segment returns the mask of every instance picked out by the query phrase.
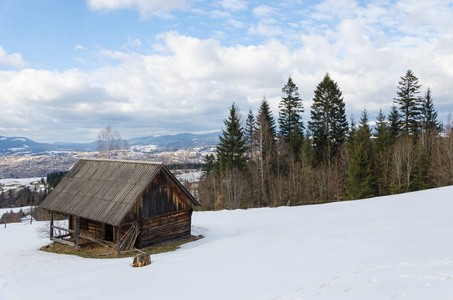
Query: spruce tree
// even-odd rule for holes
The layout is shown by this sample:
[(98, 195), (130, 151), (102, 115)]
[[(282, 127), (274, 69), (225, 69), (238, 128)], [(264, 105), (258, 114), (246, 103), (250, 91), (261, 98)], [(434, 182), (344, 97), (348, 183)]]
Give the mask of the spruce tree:
[(345, 110), (345, 106), (341, 92), (336, 82), (332, 80), (327, 73), (321, 82), (317, 86), (313, 100), (313, 104), (311, 108), (311, 121), (309, 121), (309, 129), (312, 133), (313, 137), (314, 158), (315, 166), (324, 163), (329, 164), (331, 160), (336, 154), (345, 141), (348, 127)]
[(268, 101), (264, 97), (261, 103), (257, 118), (257, 141), (259, 152), (259, 163), (260, 189), (261, 194), (258, 198), (258, 207), (262, 204), (269, 205), (271, 204), (270, 196), (271, 184), (271, 171), (276, 151), (276, 133), (275, 120), (269, 107)]
[(436, 135), (440, 133), (443, 129), (442, 123), (437, 120), (438, 115), (434, 107), (433, 101), (430, 88), (428, 88), (423, 99), (422, 112), (422, 125), (423, 129), (426, 133)]
[(411, 70), (408, 70), (405, 75), (401, 77), (401, 79), (397, 88), (397, 96), (394, 100), (394, 103), (398, 105), (401, 113), (401, 123), (404, 135), (416, 134), (421, 126), (421, 121), (422, 99), (419, 95), (421, 85), (418, 84), (418, 79)]
[[(376, 122), (374, 146), (374, 156), (375, 160), (374, 167), (376, 181), (379, 195), (388, 194), (391, 163), (392, 145), (393, 143), (391, 135), (390, 128), (389, 124), (386, 122), (386, 118), (381, 108), (377, 117)], [(397, 109), (395, 113), (398, 113)]]
[(244, 134), (244, 130), (240, 123), (240, 118), (235, 104), (233, 104), (230, 109), (230, 113), (228, 119), (224, 120), (226, 128), (222, 130), (222, 134), (219, 138), (219, 143), (216, 150), (218, 162), (222, 170), (231, 170), (236, 169), (243, 170), (246, 165), (246, 151)]
[(287, 83), (282, 89), (282, 91), (285, 95), (282, 99), (279, 105), (279, 121), (280, 133), (283, 138), (290, 146), (296, 154), (300, 150), (299, 146), (303, 137), (303, 131), (304, 127), (301, 115), (304, 112), (302, 100), (299, 95), (298, 88), (292, 80), (290, 76)]
[(263, 116), (269, 126), (268, 126), (270, 133), (274, 139), (275, 139), (277, 135), (277, 131), (276, 127), (275, 120), (269, 106), (267, 99), (264, 96), (259, 108), (258, 113), (259, 116)]
[(356, 131), (353, 132), (348, 143), (348, 165), (346, 170), (345, 187), (345, 191), (347, 199), (359, 199), (368, 198), (374, 196), (374, 184), (372, 163), (371, 132), (368, 123), (368, 114), (364, 109), (360, 122), (360, 128)]
[(429, 171), (432, 158), (434, 142), (435, 137), (442, 131), (443, 127), (441, 123), (437, 121), (437, 113), (434, 107), (430, 88), (428, 88), (423, 99), (421, 112), (422, 134), (417, 144), (417, 159), (415, 163), (415, 170), (413, 178), (412, 187), (413, 190), (419, 190), (428, 188), (431, 186), (430, 181)]
[(270, 159), (270, 156), (273, 156), (275, 148), (276, 130), (275, 120), (273, 116), (268, 103), (264, 97), (259, 108), (257, 119), (257, 130), (258, 142), (260, 150), (261, 155), (261, 159), (268, 160)]
[(376, 139), (376, 149), (378, 152), (382, 151), (386, 149), (390, 146), (390, 142), (391, 138), (390, 128), (386, 121), (385, 116), (382, 110), (381, 108), (376, 119), (375, 135), (374, 133), (374, 135)]
[(357, 133), (357, 125), (355, 121), (354, 116), (351, 116), (350, 121), (349, 132), (348, 137), (348, 141), (349, 143), (353, 142), (355, 137)]
[(216, 171), (217, 167), (217, 162), (215, 156), (212, 154), (210, 154), (205, 156), (203, 165), (202, 170), (204, 179), (205, 178), (211, 174)]
[(255, 118), (251, 109), (249, 109), (249, 112), (246, 120), (246, 124), (244, 132), (244, 134), (246, 142), (246, 146), (249, 158), (253, 158), (253, 152), (254, 152), (256, 148), (255, 137), (257, 128), (255, 127), (257, 126)]
[(391, 140), (394, 141), (401, 133), (401, 124), (400, 120), (401, 116), (396, 106), (394, 105), (393, 105), (390, 112), (388, 117), (389, 127), (389, 132)]

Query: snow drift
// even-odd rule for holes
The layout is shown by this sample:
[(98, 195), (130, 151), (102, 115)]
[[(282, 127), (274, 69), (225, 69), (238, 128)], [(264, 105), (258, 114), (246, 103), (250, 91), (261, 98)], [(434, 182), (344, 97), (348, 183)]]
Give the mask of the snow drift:
[(0, 299), (133, 299), (139, 297), (145, 299), (376, 299), (397, 299), (404, 296), (408, 299), (453, 299), (453, 186), (412, 193), (362, 200), (311, 206), (270, 208), (211, 212), (193, 212), (193, 234), (205, 234), (205, 238), (185, 245), (177, 251), (152, 256), (152, 265), (142, 268), (131, 268), (132, 258), (120, 259), (90, 259), (42, 252), (36, 249), (50, 242), (38, 236), (36, 228), (42, 225), (38, 222), (0, 226)]

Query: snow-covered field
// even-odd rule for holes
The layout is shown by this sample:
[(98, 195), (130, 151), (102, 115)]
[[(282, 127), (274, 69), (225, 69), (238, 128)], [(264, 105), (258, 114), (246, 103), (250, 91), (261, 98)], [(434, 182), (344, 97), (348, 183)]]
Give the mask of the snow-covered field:
[[(32, 207), (30, 206), (24, 206), (24, 207), (6, 208), (0, 208), (0, 218), (2, 217), (3, 213), (9, 212), (13, 211), (12, 212), (16, 213), (20, 211), (21, 210), (26, 214), (28, 214), (30, 211)], [(0, 245), (0, 253), (2, 247), (0, 243)]]
[(201, 178), (203, 174), (202, 170), (191, 170), (187, 171), (183, 170), (172, 170), (172, 171), (180, 182), (190, 182), (192, 183), (200, 181), (200, 177)]
[(104, 260), (91, 259), (40, 252), (38, 248), (49, 241), (38, 237), (37, 228), (42, 225), (38, 221), (31, 224), (8, 224), (6, 229), (0, 226), (0, 299), (248, 299), (336, 299), (453, 299), (453, 186), (414, 193), (356, 201), (313, 206), (271, 208), (210, 212), (193, 212), (193, 230), (195, 234), (204, 234), (205, 238), (186, 245), (174, 252), (152, 256), (152, 265), (141, 268), (131, 268), (132, 258)]
[(33, 178), (10, 178), (0, 179), (0, 190), (2, 190), (5, 192), (11, 189), (14, 190), (21, 189), (27, 187), (34, 189), (32, 188), (43, 189), (45, 185), (41, 184), (41, 177), (35, 177)]

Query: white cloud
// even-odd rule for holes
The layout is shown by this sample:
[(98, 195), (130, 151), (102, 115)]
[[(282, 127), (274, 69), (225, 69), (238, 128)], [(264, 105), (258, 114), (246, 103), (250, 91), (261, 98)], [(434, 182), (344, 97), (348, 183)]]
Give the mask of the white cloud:
[(127, 44), (130, 47), (134, 48), (138, 48), (142, 46), (142, 41), (138, 38), (129, 38)]
[(315, 19), (322, 20), (327, 20), (344, 19), (352, 17), (356, 13), (358, 9), (357, 1), (351, 0), (326, 0), (315, 6), (315, 11), (314, 15)]
[[(280, 77), (283, 69), (287, 68), (285, 56), (287, 55), (285, 47), (277, 43), (258, 46), (223, 47), (214, 39), (203, 40), (173, 33), (162, 36), (162, 43), (165, 48), (165, 54), (143, 55), (114, 51), (102, 51), (103, 55), (116, 59), (119, 63), (90, 71), (70, 70), (63, 72), (55, 72), (29, 69), (15, 72), (0, 72), (0, 89), (5, 92), (1, 97), (5, 110), (12, 112), (3, 122), (10, 128), (19, 127), (12, 116), (17, 116), (18, 112), (27, 117), (22, 127), (32, 128), (41, 127), (38, 131), (48, 134), (50, 128), (59, 127), (52, 140), (67, 140), (74, 139), (74, 125), (82, 132), (94, 127), (102, 128), (109, 124), (116, 128), (125, 136), (171, 132), (217, 130), (222, 126), (221, 120), (225, 118), (229, 106), (234, 101), (245, 111), (249, 104), (247, 98), (256, 101), (273, 89), (279, 94), (280, 84), (284, 81)], [(83, 136), (78, 139), (95, 139), (95, 136)], [(145, 132), (154, 126), (156, 132)], [(112, 118), (118, 122), (112, 123)], [(272, 68), (275, 72), (268, 72)]]
[(79, 44), (75, 46), (74, 49), (75, 51), (79, 51), (87, 49), (82, 45)]
[(16, 53), (8, 54), (0, 45), (0, 66), (2, 65), (10, 67), (21, 68), (23, 68), (27, 66), (27, 64), (22, 57), (20, 53)]
[(269, 19), (264, 21), (260, 21), (257, 25), (254, 25), (249, 28), (248, 33), (254, 35), (259, 35), (269, 37), (281, 36), (282, 35), (284, 31), (274, 22), (273, 21), (272, 23), (273, 19)]
[(218, 2), (223, 8), (229, 11), (235, 11), (233, 12), (245, 10), (247, 9), (247, 5), (246, 1), (240, 0), (222, 0)]
[(218, 10), (214, 10), (210, 12), (211, 19), (212, 18), (227, 18), (231, 16), (231, 14), (229, 12), (225, 11)]
[(105, 11), (121, 9), (135, 9), (139, 11), (142, 16), (153, 15), (162, 16), (160, 17), (168, 18), (168, 12), (174, 10), (183, 9), (187, 9), (189, 6), (189, 0), (87, 0), (88, 5), (91, 9)]
[[(306, 23), (317, 27), (305, 26), (298, 32), (296, 42), (289, 44), (279, 38), (287, 33), (280, 25), (282, 20), (269, 18), (268, 23), (262, 22), (251, 28), (255, 33), (270, 37), (268, 41), (258, 44), (227, 46), (213, 38), (202, 39), (173, 32), (161, 34), (151, 53), (143, 54), (112, 49), (103, 50), (100, 54), (108, 58), (110, 64), (90, 71), (70, 70), (61, 72), (27, 69), (15, 71), (0, 71), (0, 97), (3, 112), (2, 125), (8, 128), (32, 128), (47, 135), (47, 139), (60, 140), (94, 140), (98, 129), (111, 125), (125, 137), (186, 131), (203, 131), (220, 129), (232, 102), (236, 102), (244, 115), (250, 106), (256, 110), (260, 99), (266, 95), (276, 117), (282, 89), (289, 75), (293, 78), (304, 100), (305, 122), (309, 115), (313, 91), (326, 72), (330, 73), (343, 92), (348, 114), (358, 116), (365, 106), (373, 120), (380, 107), (387, 113), (395, 93), (399, 78), (410, 68), (419, 76), (423, 91), (431, 86), (436, 107), (443, 122), (451, 106), (453, 74), (453, 35), (449, 30), (453, 25), (449, 6), (440, 2), (423, 5), (426, 18), (422, 20), (415, 17), (418, 13), (400, 4), (375, 1), (348, 13), (346, 9), (352, 5), (350, 1), (342, 1), (343, 7), (335, 6), (341, 16), (348, 15), (345, 19), (334, 17), (325, 22), (318, 19), (319, 7), (306, 15)], [(222, 31), (214, 34), (223, 37)], [(0, 131), (4, 135), (10, 134)]]
[(291, 35), (288, 24), (285, 19), (280, 13), (278, 8), (267, 5), (261, 5), (254, 8), (252, 12), (255, 17), (258, 18), (258, 22), (255, 24), (248, 27), (248, 33), (252, 35), (258, 35), (270, 38), (287, 36), (286, 37)]
[(278, 9), (275, 8), (268, 5), (261, 5), (259, 6), (254, 8), (253, 10), (253, 14), (257, 17), (261, 18), (265, 18), (270, 17), (278, 13)]
[(229, 21), (228, 19), (228, 26), (230, 26), (234, 28), (244, 28), (245, 26), (246, 25), (242, 22), (234, 19), (230, 19)]

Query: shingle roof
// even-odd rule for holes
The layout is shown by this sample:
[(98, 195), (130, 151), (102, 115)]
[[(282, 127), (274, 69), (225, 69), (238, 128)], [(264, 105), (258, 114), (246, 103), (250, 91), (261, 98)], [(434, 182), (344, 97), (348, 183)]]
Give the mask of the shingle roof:
[(165, 167), (164, 164), (139, 161), (106, 160), (80, 159), (50, 194), (46, 198), (42, 203), (41, 207), (48, 210), (60, 212), (73, 215), (116, 226), (119, 225), (135, 203), (137, 199), (158, 172), (162, 170), (169, 174), (183, 190), (187, 194), (190, 201), (195, 205), (200, 205), (193, 197)]

